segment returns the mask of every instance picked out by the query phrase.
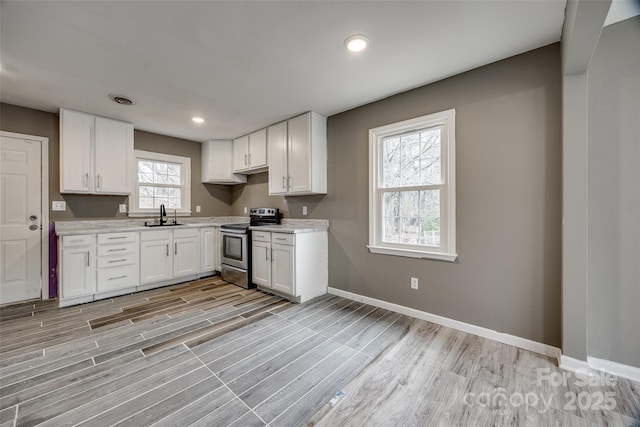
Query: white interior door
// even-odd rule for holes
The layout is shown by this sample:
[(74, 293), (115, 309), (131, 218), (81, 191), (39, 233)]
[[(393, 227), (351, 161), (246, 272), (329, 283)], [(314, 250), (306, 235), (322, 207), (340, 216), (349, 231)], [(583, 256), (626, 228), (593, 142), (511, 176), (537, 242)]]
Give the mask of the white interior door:
[(41, 298), (41, 263), (42, 259), (41, 236), (41, 220), (42, 216), (41, 195), (41, 142), (3, 136), (0, 139), (0, 304), (37, 298)]

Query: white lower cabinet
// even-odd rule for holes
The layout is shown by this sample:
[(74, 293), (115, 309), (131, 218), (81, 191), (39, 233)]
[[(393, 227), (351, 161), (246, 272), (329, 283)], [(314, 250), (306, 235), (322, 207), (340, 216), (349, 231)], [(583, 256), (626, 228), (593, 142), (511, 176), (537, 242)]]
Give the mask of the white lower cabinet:
[(173, 277), (180, 277), (199, 274), (200, 268), (200, 231), (197, 229), (190, 228), (188, 229), (177, 229), (173, 231)]
[(106, 292), (135, 287), (139, 285), (139, 266), (138, 233), (134, 232), (129, 232), (125, 233), (121, 233), (97, 234), (97, 284), (96, 289), (97, 293)]
[(154, 230), (142, 232), (140, 239), (140, 280), (141, 284), (146, 284), (165, 281), (173, 278), (173, 251), (169, 249), (173, 247), (172, 230)]
[(326, 231), (292, 234), (260, 231), (252, 230), (252, 281), (261, 288), (281, 295), (299, 302), (304, 302), (326, 293), (328, 284), (328, 244)]
[(217, 240), (216, 227), (206, 227), (200, 229), (200, 273), (202, 274), (213, 273), (217, 268), (218, 264), (216, 264)]
[(61, 284), (60, 298), (61, 306), (63, 300), (83, 298), (89, 298), (83, 300), (91, 300), (92, 296), (95, 292), (96, 279), (95, 268), (95, 247), (93, 235), (75, 235), (71, 236), (65, 236), (62, 238), (60, 251), (61, 259), (59, 276)]
[(217, 246), (219, 241), (219, 227), (189, 227), (183, 228), (146, 230), (141, 232), (104, 233), (85, 235), (70, 235), (60, 237), (59, 264), (60, 307), (81, 303), (125, 293), (157, 287), (192, 279), (211, 274), (220, 268), (220, 254)]

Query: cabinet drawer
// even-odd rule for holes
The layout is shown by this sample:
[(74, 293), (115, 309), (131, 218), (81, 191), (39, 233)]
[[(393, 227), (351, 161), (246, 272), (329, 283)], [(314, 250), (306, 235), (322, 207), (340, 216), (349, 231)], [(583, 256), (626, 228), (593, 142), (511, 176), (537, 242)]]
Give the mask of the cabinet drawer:
[(126, 232), (124, 233), (106, 233), (97, 235), (97, 241), (98, 245), (116, 243), (120, 243), (135, 242), (136, 238), (136, 233), (132, 232)]
[(187, 228), (185, 229), (177, 229), (173, 230), (173, 237), (176, 238), (191, 238), (198, 237), (200, 232), (198, 228)]
[(132, 253), (136, 251), (136, 243), (126, 243), (122, 244), (103, 245), (97, 247), (97, 256), (100, 257), (109, 255), (124, 254), (128, 254)]
[(148, 241), (152, 241), (161, 240), (170, 241), (171, 237), (171, 230), (156, 230), (152, 231), (141, 231), (140, 238), (142, 242)]
[(97, 268), (108, 268), (129, 265), (137, 263), (138, 255), (133, 253), (118, 255), (104, 256), (97, 258)]
[(251, 232), (252, 240), (255, 241), (270, 242), (271, 240), (271, 232), (267, 232), (252, 230)]
[(73, 235), (69, 236), (62, 236), (62, 247), (84, 246), (92, 244), (92, 235)]
[(99, 269), (97, 273), (97, 291), (100, 292), (107, 291), (124, 287), (137, 286), (139, 283), (139, 274), (138, 265), (128, 265), (130, 266), (117, 267), (113, 268)]
[(276, 243), (288, 245), (295, 245), (295, 234), (281, 233), (272, 233), (271, 239), (272, 238), (272, 243)]

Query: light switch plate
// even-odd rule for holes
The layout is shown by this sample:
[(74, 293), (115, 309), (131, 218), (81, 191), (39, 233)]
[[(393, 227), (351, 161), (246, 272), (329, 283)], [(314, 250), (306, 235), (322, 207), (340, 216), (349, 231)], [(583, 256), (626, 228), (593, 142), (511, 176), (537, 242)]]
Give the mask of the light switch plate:
[(306, 216), (307, 214), (307, 206), (303, 206), (302, 209), (302, 215)]
[(197, 205), (196, 208), (196, 212), (199, 213), (201, 212), (201, 206)]
[(66, 211), (66, 202), (64, 201), (52, 201), (52, 211)]
[(127, 211), (127, 205), (125, 204), (119, 204), (119, 212), (122, 213), (126, 213)]

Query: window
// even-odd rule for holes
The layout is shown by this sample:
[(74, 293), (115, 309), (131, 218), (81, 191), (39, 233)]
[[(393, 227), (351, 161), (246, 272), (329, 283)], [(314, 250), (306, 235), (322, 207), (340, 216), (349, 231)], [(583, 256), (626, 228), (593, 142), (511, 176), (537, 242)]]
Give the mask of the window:
[(457, 258), (455, 224), (455, 110), (446, 111), (376, 128), (369, 131), (370, 182), (369, 249), (372, 253), (453, 261)]
[(136, 150), (135, 155), (135, 170), (136, 183), (130, 203), (131, 207), (129, 215), (134, 216), (156, 215), (160, 206), (163, 203), (169, 215), (173, 210), (182, 215), (190, 215), (190, 181), (190, 158)]

